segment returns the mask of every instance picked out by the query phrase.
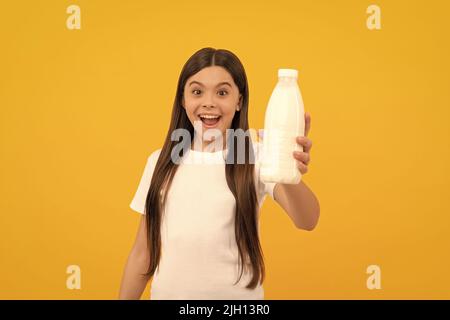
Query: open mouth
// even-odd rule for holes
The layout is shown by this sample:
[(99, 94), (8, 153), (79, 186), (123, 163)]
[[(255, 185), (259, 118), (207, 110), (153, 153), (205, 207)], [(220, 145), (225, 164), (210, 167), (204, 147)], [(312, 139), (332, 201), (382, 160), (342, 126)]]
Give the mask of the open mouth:
[(220, 115), (199, 115), (200, 118), (203, 123), (204, 124), (209, 127), (214, 126), (218, 123), (221, 117)]

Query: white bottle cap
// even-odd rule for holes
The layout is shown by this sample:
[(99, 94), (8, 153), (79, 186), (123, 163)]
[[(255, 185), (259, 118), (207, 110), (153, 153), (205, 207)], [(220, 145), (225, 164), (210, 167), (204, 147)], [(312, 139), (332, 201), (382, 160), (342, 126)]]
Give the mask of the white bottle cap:
[(278, 77), (292, 77), (297, 79), (298, 77), (298, 71), (295, 69), (278, 69)]

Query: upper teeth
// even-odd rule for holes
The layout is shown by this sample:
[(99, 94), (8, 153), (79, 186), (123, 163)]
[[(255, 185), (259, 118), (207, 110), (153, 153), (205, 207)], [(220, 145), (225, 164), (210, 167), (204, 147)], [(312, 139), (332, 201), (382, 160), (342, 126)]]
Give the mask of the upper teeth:
[(220, 117), (217, 115), (200, 115), (200, 117), (204, 118), (213, 119)]

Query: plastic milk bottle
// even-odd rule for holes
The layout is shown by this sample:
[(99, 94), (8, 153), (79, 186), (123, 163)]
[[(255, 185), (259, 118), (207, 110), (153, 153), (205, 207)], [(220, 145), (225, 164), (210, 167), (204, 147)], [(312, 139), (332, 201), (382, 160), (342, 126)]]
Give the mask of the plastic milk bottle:
[(293, 151), (303, 151), (303, 147), (296, 142), (296, 136), (304, 136), (305, 125), (304, 120), (304, 106), (300, 90), (297, 84), (298, 71), (294, 69), (278, 69), (278, 81), (272, 93), (266, 110), (262, 149), (262, 153), (260, 175), (261, 180), (265, 182), (273, 182), (287, 184), (298, 184), (301, 179), (301, 174), (296, 164), (296, 160), (293, 156)]

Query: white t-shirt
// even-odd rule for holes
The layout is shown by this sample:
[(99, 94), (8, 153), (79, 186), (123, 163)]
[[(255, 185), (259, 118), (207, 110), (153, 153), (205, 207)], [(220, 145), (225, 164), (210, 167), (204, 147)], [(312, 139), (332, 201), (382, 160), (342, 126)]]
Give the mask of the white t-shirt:
[[(202, 152), (189, 150), (182, 159), (171, 185), (164, 210), (161, 227), (162, 250), (160, 263), (153, 277), (151, 288), (151, 300), (166, 299), (215, 299), (219, 300), (232, 299), (264, 299), (264, 288), (259, 283), (255, 289), (245, 288), (251, 278), (251, 272), (244, 271), (239, 282), (233, 285), (238, 278), (238, 250), (235, 238), (234, 222), (235, 218), (235, 199), (226, 182), (224, 153), (220, 151), (216, 152)], [(145, 202), (154, 169), (161, 151), (159, 148), (149, 156), (139, 185), (130, 206), (135, 211), (144, 214)], [(259, 177), (259, 154), (260, 144), (254, 143), (255, 157), (255, 182), (259, 206), (261, 206), (267, 194), (273, 198), (274, 183), (263, 183)]]

